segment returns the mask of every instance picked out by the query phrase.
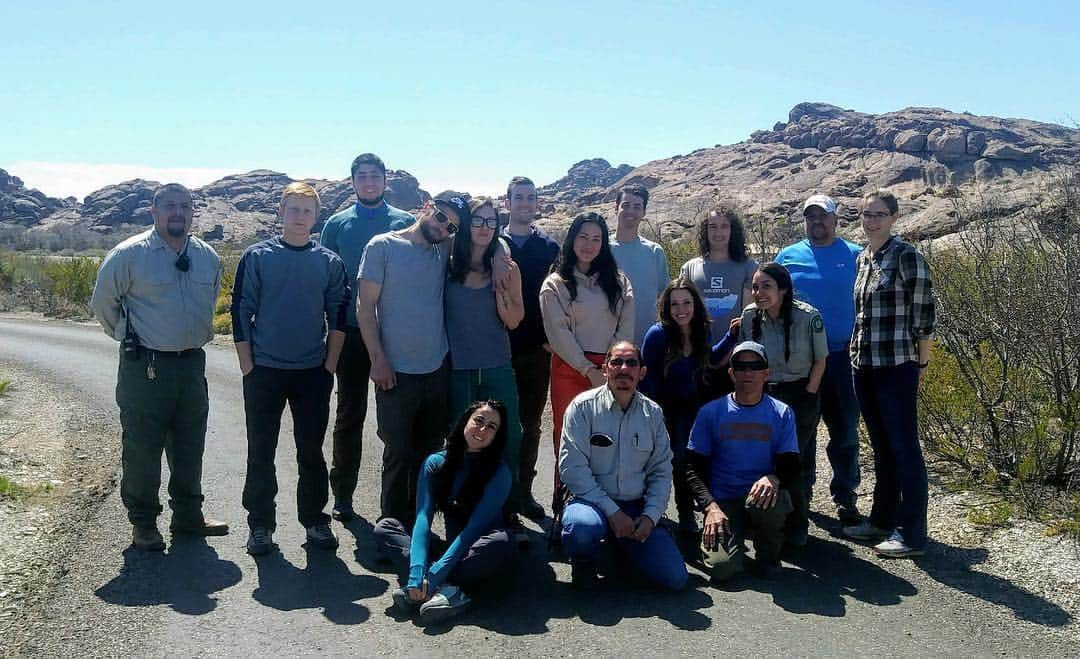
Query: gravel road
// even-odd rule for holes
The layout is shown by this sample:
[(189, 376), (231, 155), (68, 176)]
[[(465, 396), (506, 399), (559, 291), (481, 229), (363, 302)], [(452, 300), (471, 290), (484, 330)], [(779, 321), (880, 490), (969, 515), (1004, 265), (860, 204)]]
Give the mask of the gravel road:
[[(44, 603), (22, 622), (21, 645), (0, 644), (2, 653), (31, 656), (400, 655), (436, 654), (587, 656), (762, 655), (1028, 655), (1077, 656), (1076, 613), (998, 577), (972, 569), (969, 551), (939, 543), (921, 560), (887, 562), (874, 558), (867, 548), (837, 539), (813, 525), (810, 546), (787, 562), (780, 581), (766, 583), (748, 579), (726, 589), (715, 589), (694, 569), (686, 592), (662, 595), (636, 584), (611, 584), (582, 598), (571, 591), (568, 565), (549, 558), (538, 528), (530, 550), (522, 553), (515, 574), (454, 624), (425, 629), (399, 619), (388, 607), (397, 576), (374, 562), (370, 522), (375, 520), (381, 447), (374, 433), (374, 399), (366, 431), (358, 510), (364, 518), (344, 528), (334, 523), (342, 542), (336, 553), (305, 549), (295, 510), (295, 453), (289, 440), (279, 447), (278, 553), (256, 561), (244, 552), (245, 514), (239, 503), (246, 461), (240, 376), (232, 349), (227, 346), (208, 346), (207, 372), (211, 403), (204, 472), (207, 514), (232, 523), (230, 537), (172, 542), (167, 553), (147, 555), (127, 550), (131, 533), (116, 491), (89, 513)], [(78, 397), (88, 411), (115, 413), (116, 346), (95, 326), (0, 317), (0, 360), (13, 362)], [(553, 458), (544, 453), (538, 483), (550, 483)], [(100, 442), (119, 442), (116, 423)], [(287, 414), (282, 433), (292, 433)]]

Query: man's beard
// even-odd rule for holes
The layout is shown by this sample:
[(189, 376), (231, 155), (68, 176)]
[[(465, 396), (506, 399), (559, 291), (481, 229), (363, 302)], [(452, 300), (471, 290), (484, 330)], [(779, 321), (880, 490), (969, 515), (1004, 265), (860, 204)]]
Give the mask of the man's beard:
[(187, 233), (187, 228), (186, 223), (182, 223), (178, 226), (168, 221), (165, 226), (167, 234), (173, 237), (184, 237)]
[(434, 238), (432, 234), (432, 228), (429, 221), (425, 221), (420, 223), (420, 227), (421, 233), (425, 240), (426, 240), (433, 245), (442, 242)]
[(375, 207), (381, 205), (384, 199), (385, 193), (379, 195), (379, 196), (372, 200), (366, 200), (358, 197), (359, 202), (362, 206), (371, 207)]

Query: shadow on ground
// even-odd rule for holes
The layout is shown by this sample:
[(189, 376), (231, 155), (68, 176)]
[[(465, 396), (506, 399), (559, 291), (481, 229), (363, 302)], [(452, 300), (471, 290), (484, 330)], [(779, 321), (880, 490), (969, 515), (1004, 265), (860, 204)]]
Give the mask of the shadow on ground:
[(264, 605), (283, 611), (302, 609), (321, 609), (324, 616), (334, 624), (351, 625), (366, 621), (370, 616), (370, 609), (356, 601), (378, 596), (387, 591), (389, 583), (385, 579), (369, 574), (354, 574), (336, 552), (305, 546), (307, 562), (304, 568), (297, 567), (277, 550), (256, 560), (259, 584), (252, 595), (254, 599)]
[(1019, 587), (1000, 577), (973, 570), (972, 566), (980, 564), (987, 560), (990, 551), (984, 548), (959, 548), (931, 540), (927, 549), (927, 555), (915, 560), (916, 564), (932, 578), (942, 584), (993, 604), (1011, 609), (1017, 619), (1049, 627), (1061, 627), (1070, 623), (1074, 617), (1067, 610), (1041, 597)]
[(165, 604), (177, 612), (188, 615), (201, 615), (214, 611), (218, 600), (212, 594), (239, 583), (242, 575), (239, 566), (233, 562), (219, 558), (216, 551), (201, 537), (177, 537), (171, 543), (167, 552), (144, 552), (129, 547), (123, 553), (124, 562), (118, 575), (96, 590), (95, 594), (105, 602), (122, 606), (153, 606)]
[[(1010, 609), (1017, 619), (1048, 627), (1062, 627), (1073, 621), (1073, 615), (1065, 609), (1002, 578), (972, 569), (972, 566), (980, 564), (987, 560), (990, 551), (984, 548), (961, 548), (937, 542), (931, 538), (925, 556), (913, 559), (914, 563), (930, 577), (943, 585), (993, 604)], [(841, 530), (834, 519), (815, 513), (810, 513), (816, 524), (836, 537)], [(868, 561), (878, 562), (890, 560), (872, 557), (871, 549), (866, 547)], [(846, 540), (842, 546), (849, 545)]]

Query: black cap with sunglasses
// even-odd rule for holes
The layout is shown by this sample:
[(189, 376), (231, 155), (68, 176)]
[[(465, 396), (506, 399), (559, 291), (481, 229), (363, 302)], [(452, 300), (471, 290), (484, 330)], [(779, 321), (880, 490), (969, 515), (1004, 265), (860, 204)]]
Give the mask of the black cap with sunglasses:
[(461, 196), (455, 193), (449, 192), (443, 192), (436, 196), (433, 200), (437, 207), (441, 205), (453, 210), (457, 216), (459, 224), (464, 225), (470, 222), (471, 218), (471, 213), (467, 201)]

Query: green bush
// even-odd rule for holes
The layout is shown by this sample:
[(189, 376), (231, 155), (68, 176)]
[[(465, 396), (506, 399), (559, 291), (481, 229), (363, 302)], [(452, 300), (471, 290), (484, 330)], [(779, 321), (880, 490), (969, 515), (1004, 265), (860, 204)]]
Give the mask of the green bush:
[(87, 257), (62, 257), (48, 260), (45, 265), (45, 273), (50, 282), (49, 291), (59, 299), (85, 308), (88, 307), (100, 264), (100, 260)]
[(1010, 525), (1015, 509), (1012, 504), (1005, 502), (999, 502), (986, 506), (970, 510), (967, 515), (968, 520), (972, 525), (988, 528), (1002, 528)]
[(1067, 492), (1076, 484), (1080, 466), (1080, 315), (1076, 306), (1080, 295), (1080, 170), (1055, 179), (1043, 203), (1002, 221), (1001, 205), (989, 198), (957, 201), (957, 214), (966, 227), (953, 250), (926, 251), (938, 300), (939, 323), (930, 366), (920, 398), (920, 419), (927, 449), (967, 470), (975, 479), (1016, 495), (1031, 512), (1047, 506), (1051, 487)]

